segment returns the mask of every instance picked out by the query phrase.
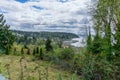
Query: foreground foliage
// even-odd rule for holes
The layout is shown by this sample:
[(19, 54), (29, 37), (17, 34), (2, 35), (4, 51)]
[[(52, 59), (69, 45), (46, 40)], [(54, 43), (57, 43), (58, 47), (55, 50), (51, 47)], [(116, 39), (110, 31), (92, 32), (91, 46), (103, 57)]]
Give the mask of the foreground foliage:
[(6, 54), (9, 54), (9, 51), (13, 43), (15, 38), (11, 31), (10, 32), (9, 27), (6, 23), (6, 19), (5, 21), (4, 18), (3, 14), (0, 14), (0, 52), (4, 51)]

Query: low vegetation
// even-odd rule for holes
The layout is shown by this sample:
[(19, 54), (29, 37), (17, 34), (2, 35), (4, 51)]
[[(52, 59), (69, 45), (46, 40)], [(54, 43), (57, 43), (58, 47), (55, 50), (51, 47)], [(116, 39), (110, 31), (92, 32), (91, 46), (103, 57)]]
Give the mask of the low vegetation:
[[(0, 73), (1, 73), (7, 78), (10, 80), (59, 80), (59, 76), (60, 78), (61, 76), (62, 80), (71, 80), (71, 79), (74, 74), (70, 73), (66, 71), (64, 71), (61, 69), (58, 70), (57, 66), (52, 64), (49, 62), (48, 61), (34, 60), (34, 57), (32, 56), (24, 55), (24, 57), (12, 55), (1, 55), (0, 58)], [(77, 74), (76, 77), (77, 79)]]

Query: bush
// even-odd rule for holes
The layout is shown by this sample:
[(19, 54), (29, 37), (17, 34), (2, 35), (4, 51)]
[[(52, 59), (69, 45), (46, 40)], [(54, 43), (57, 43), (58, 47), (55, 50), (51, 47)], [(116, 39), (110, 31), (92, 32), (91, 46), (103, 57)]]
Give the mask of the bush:
[(66, 61), (73, 59), (74, 55), (74, 53), (73, 49), (69, 48), (64, 48), (66, 49), (62, 49), (59, 54), (59, 58), (62, 60), (68, 60)]
[(79, 56), (77, 57), (75, 57), (72, 64), (72, 72), (76, 72), (76, 74), (81, 75), (82, 74), (80, 62), (81, 60)]
[(93, 55), (90, 53), (86, 54), (84, 54), (84, 56), (81, 60), (81, 66), (82, 72), (84, 79), (85, 80), (115, 80), (113, 79), (117, 80), (115, 78), (115, 76), (114, 70), (116, 70), (115, 66), (114, 66), (106, 60), (105, 56), (99, 55)]

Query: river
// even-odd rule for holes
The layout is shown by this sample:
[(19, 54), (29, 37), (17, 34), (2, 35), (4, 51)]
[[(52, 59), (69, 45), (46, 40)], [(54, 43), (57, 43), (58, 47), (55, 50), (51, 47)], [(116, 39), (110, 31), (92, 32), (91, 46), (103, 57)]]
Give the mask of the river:
[(85, 45), (85, 39), (83, 38), (73, 38), (72, 41), (71, 45), (75, 47), (84, 47)]
[(70, 40), (68, 40), (63, 42), (64, 46), (68, 46), (79, 47), (84, 47), (86, 45), (85, 42), (85, 38), (74, 38)]

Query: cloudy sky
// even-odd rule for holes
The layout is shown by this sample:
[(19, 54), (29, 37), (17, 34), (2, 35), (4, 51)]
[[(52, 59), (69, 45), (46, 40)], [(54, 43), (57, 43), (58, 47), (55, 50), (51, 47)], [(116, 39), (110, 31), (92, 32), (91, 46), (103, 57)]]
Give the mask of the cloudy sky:
[(7, 24), (11, 25), (11, 29), (23, 30), (32, 31), (60, 31), (66, 32), (79, 33), (80, 31), (84, 31), (81, 29), (85, 28), (85, 26), (89, 24), (90, 15), (88, 13), (88, 6), (91, 2), (91, 0), (0, 0), (0, 13), (3, 13), (5, 16), (6, 21), (7, 19)]

